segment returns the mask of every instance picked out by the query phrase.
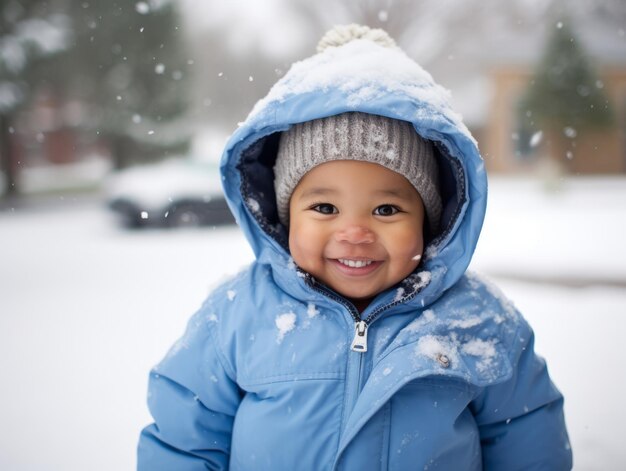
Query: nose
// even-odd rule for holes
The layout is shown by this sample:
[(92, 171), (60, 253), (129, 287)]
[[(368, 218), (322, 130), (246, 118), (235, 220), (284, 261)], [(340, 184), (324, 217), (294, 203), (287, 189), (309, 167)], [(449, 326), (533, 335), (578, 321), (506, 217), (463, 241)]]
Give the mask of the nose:
[(373, 243), (375, 239), (375, 234), (366, 226), (355, 224), (350, 224), (338, 230), (335, 234), (335, 239), (339, 242), (346, 242), (352, 244), (366, 244)]

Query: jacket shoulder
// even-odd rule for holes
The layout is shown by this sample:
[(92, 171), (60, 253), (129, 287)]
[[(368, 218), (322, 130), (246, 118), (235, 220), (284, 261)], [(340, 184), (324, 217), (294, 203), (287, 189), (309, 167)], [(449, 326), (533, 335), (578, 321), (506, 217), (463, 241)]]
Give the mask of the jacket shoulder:
[(427, 364), (433, 364), (440, 354), (444, 354), (451, 361), (445, 368), (445, 374), (458, 376), (478, 386), (485, 386), (505, 381), (511, 377), (518, 361), (520, 354), (532, 336), (532, 332), (523, 318), (512, 303), (490, 282), (472, 273), (467, 273), (441, 297), (405, 328), (397, 340), (399, 344), (415, 344), (415, 353)]
[(274, 280), (274, 275), (270, 266), (255, 261), (230, 278), (223, 281), (212, 290), (196, 315), (197, 325), (202, 324), (210, 333), (218, 349), (233, 367), (236, 362), (235, 358), (241, 353), (241, 346), (251, 344), (250, 339), (258, 335), (258, 326), (273, 325), (275, 321), (274, 317), (281, 307), (289, 303), (291, 299), (278, 285)]
[(515, 357), (532, 335), (532, 331), (527, 322), (511, 300), (491, 280), (474, 272), (467, 271), (442, 299), (443, 304), (440, 315), (446, 319), (451, 327), (458, 328), (465, 328), (474, 332), (479, 337), (488, 337), (501, 344), (508, 353), (511, 361), (515, 363)]
[(268, 307), (280, 304), (286, 295), (276, 284), (270, 267), (255, 261), (213, 288), (196, 315), (220, 343), (227, 342), (231, 337), (239, 335), (238, 332), (245, 330), (259, 318), (267, 313)]
[(466, 304), (469, 308), (485, 310), (499, 322), (511, 322), (516, 324), (524, 320), (511, 300), (504, 294), (498, 286), (486, 277), (475, 272), (467, 271), (451, 289), (450, 289), (443, 298), (452, 297), (454, 302)]
[(526, 321), (513, 302), (494, 282), (484, 275), (468, 270), (450, 290), (450, 294), (466, 303), (469, 308), (473, 310), (479, 310), (499, 324), (503, 324), (510, 328), (516, 329), (521, 326), (526, 325)]
[(271, 269), (269, 266), (254, 262), (243, 268), (237, 273), (223, 280), (216, 286), (212, 288), (210, 293), (204, 302), (201, 309), (207, 312), (214, 311), (215, 316), (221, 317), (232, 311), (235, 312), (239, 310), (243, 304), (254, 304), (257, 297), (261, 294), (266, 294), (277, 288), (273, 280)]

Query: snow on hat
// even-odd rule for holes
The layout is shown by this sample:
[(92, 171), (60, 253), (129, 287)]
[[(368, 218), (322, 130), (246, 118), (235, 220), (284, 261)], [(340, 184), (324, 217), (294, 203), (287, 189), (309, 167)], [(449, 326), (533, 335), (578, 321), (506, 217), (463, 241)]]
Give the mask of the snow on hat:
[[(274, 184), (276, 193), (279, 220), (285, 225), (289, 225), (289, 202), (294, 189), (305, 174), (316, 166), (326, 162), (338, 160), (354, 160), (376, 163), (402, 175), (415, 187), (423, 201), (431, 234), (436, 234), (440, 222), (442, 207), (438, 181), (438, 167), (432, 144), (418, 135), (410, 123), (381, 116), (358, 112), (350, 112), (297, 124), (281, 134), (277, 158), (274, 168), (275, 178)], [(395, 48), (395, 43), (385, 31), (354, 24), (336, 26), (325, 34), (318, 44), (317, 51), (322, 52), (329, 47), (338, 47), (356, 39), (370, 40), (384, 47)]]

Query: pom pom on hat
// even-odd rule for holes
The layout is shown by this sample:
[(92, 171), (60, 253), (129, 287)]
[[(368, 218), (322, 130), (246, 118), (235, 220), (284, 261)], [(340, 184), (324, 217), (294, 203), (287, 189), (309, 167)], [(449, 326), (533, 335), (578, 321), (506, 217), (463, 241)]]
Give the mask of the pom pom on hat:
[[(281, 134), (276, 161), (274, 167), (276, 200), (279, 219), (284, 226), (289, 227), (289, 203), (292, 193), (302, 177), (313, 168), (325, 162), (340, 160), (354, 160), (375, 163), (403, 175), (419, 193), (424, 204), (429, 232), (432, 236), (438, 233), (442, 209), (442, 202), (439, 190), (439, 174), (436, 154), (432, 143), (418, 135), (411, 123), (386, 117), (359, 112), (346, 112), (341, 114), (296, 124)], [(355, 24), (336, 26), (324, 35), (317, 46), (318, 54), (329, 48), (340, 47), (354, 40), (367, 40), (391, 49), (397, 47), (394, 41), (385, 31)]]
[(396, 46), (395, 42), (383, 29), (373, 29), (366, 26), (355, 24), (337, 25), (326, 33), (319, 42), (317, 46), (317, 52), (320, 53), (330, 47), (339, 47), (353, 40), (360, 39), (364, 39), (372, 41), (382, 46), (392, 48)]

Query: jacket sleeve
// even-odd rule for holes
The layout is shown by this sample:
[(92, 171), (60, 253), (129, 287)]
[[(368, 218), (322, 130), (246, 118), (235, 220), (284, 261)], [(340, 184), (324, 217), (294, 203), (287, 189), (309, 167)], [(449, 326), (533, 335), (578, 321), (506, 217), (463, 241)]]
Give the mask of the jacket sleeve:
[(512, 377), (503, 383), (485, 388), (472, 404), (474, 414), (479, 428), (483, 458), (483, 470), (542, 470), (551, 471), (570, 470), (572, 466), (572, 455), (563, 414), (563, 397), (550, 380), (544, 360), (535, 354), (533, 332), (523, 320), (514, 338), (517, 350), (512, 359), (513, 369)]
[(233, 420), (240, 401), (240, 392), (234, 380), (234, 372), (226, 364), (215, 341), (216, 336), (209, 325), (216, 320), (214, 315), (209, 321), (201, 311), (190, 320), (185, 334), (172, 348), (163, 361), (151, 371), (149, 381), (148, 406), (155, 422), (143, 430), (139, 440), (137, 470), (142, 471), (175, 470), (180, 471), (203, 470), (222, 470), (228, 468)]

